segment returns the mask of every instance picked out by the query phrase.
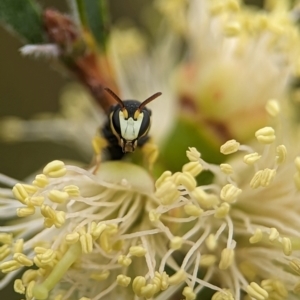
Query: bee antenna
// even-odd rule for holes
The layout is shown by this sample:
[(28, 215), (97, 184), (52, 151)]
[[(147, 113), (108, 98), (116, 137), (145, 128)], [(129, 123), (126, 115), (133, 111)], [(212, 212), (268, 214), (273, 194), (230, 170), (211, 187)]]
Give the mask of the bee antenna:
[(160, 92), (158, 92), (156, 93), (145, 100), (139, 105), (138, 110), (140, 111), (149, 103), (161, 95), (163, 94)]
[(110, 94), (118, 103), (121, 107), (122, 110), (125, 109), (124, 103), (123, 102), (112, 90), (106, 87), (103, 89)]

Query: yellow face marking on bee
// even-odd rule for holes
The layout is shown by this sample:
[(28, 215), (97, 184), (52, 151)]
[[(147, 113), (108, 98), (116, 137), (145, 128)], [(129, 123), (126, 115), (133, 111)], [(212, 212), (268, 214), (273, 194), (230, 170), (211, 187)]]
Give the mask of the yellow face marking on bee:
[(123, 112), (121, 110), (119, 113), (119, 117), (121, 133), (122, 138), (126, 140), (127, 141), (131, 141), (137, 139), (143, 119), (144, 115), (143, 113), (140, 113), (137, 119), (135, 120), (131, 117), (126, 120), (126, 119)]

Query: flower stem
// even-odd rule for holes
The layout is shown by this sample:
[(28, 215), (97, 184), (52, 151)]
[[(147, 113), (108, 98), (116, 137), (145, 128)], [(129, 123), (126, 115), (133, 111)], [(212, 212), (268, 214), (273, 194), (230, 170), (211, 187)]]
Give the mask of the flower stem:
[(43, 283), (35, 285), (33, 289), (33, 296), (38, 300), (43, 300), (48, 298), (49, 293), (59, 281), (68, 270), (73, 263), (75, 262), (82, 252), (80, 243), (78, 242), (75, 244), (70, 246), (70, 247), (67, 251), (62, 258), (53, 269), (52, 271)]

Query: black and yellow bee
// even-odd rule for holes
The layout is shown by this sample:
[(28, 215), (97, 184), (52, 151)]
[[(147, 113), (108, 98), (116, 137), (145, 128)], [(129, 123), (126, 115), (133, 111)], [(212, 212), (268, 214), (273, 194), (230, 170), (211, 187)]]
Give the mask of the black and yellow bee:
[(160, 96), (160, 92), (156, 93), (145, 100), (142, 103), (135, 100), (122, 100), (112, 91), (108, 88), (103, 88), (107, 92), (116, 100), (117, 104), (111, 107), (108, 114), (108, 118), (101, 130), (102, 135), (107, 143), (106, 149), (108, 150), (111, 160), (119, 160), (128, 152), (134, 152), (137, 147), (143, 147), (149, 140), (148, 132), (149, 132), (151, 124), (151, 111), (145, 106), (150, 102)]

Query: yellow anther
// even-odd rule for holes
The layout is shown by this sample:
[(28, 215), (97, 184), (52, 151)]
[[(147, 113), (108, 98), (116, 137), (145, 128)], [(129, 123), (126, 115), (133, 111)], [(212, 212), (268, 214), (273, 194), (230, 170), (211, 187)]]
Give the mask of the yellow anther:
[(11, 250), (8, 244), (4, 244), (4, 245), (0, 247), (0, 261), (1, 261), (7, 257), (11, 252)]
[(292, 259), (289, 263), (289, 265), (299, 276), (300, 274), (300, 260), (295, 258), (296, 259)]
[(46, 218), (55, 219), (56, 214), (55, 210), (50, 207), (49, 205), (44, 205), (44, 203), (41, 207), (41, 214)]
[(25, 294), (25, 286), (23, 284), (21, 279), (16, 279), (14, 282), (14, 291), (17, 293), (21, 294)]
[(227, 175), (233, 174), (233, 169), (231, 165), (229, 164), (227, 164), (223, 163), (225, 164), (220, 164), (220, 168), (223, 173)]
[(39, 260), (43, 265), (47, 265), (51, 263), (56, 257), (56, 253), (57, 255), (56, 251), (55, 251), (51, 249), (47, 249), (44, 253), (38, 254), (37, 253), (37, 257)]
[(273, 180), (276, 174), (276, 170), (274, 169), (270, 169), (266, 168), (266, 169), (256, 172), (250, 183), (250, 187), (251, 187), (254, 189), (260, 187), (260, 186), (265, 187), (269, 186)]
[(185, 164), (182, 168), (182, 172), (188, 172), (194, 177), (195, 177), (201, 173), (203, 169), (203, 166), (197, 161), (192, 161), (190, 162)]
[(130, 283), (131, 282), (131, 278), (122, 274), (121, 274), (117, 276), (117, 280), (116, 280), (118, 285), (125, 287), (127, 287)]
[(178, 185), (183, 185), (186, 189), (190, 191), (194, 190), (197, 185), (197, 183), (195, 179), (191, 173), (187, 172), (183, 173), (180, 173), (180, 175), (176, 177), (175, 182)]
[(283, 250), (284, 254), (288, 256), (291, 255), (292, 251), (292, 244), (290, 239), (286, 237), (283, 237), (281, 242), (283, 247)]
[(82, 248), (82, 252), (86, 254), (89, 253), (91, 253), (93, 250), (93, 241), (92, 237), (90, 233), (86, 233), (86, 234), (80, 236), (79, 240)]
[(265, 127), (260, 129), (255, 132), (255, 136), (260, 143), (265, 144), (270, 144), (274, 142), (276, 138), (275, 134), (275, 130), (271, 127)]
[(231, 22), (227, 23), (224, 29), (224, 32), (227, 37), (234, 37), (238, 35), (241, 31), (241, 27), (240, 23), (236, 22), (232, 21), (234, 22)]
[(181, 248), (183, 243), (183, 241), (182, 237), (178, 236), (175, 236), (170, 242), (170, 248), (174, 250), (177, 250)]
[(79, 239), (79, 234), (78, 232), (75, 232), (71, 233), (67, 235), (66, 235), (65, 239), (68, 244), (75, 244)]
[(199, 203), (201, 207), (205, 209), (209, 209), (213, 207), (219, 203), (219, 200), (215, 195), (211, 194), (207, 194), (201, 187), (197, 187), (191, 193), (192, 197)]
[(41, 206), (44, 202), (44, 197), (42, 196), (36, 196), (28, 198), (27, 199), (27, 205), (30, 206)]
[(268, 292), (261, 287), (256, 283), (255, 282), (251, 282), (246, 288), (248, 295), (256, 300), (264, 300), (268, 299), (269, 295)]
[(203, 212), (203, 210), (199, 207), (193, 204), (188, 204), (184, 206), (184, 210), (186, 214), (190, 216), (199, 217)]
[(13, 235), (10, 233), (0, 233), (0, 243), (5, 244), (12, 244), (13, 240)]
[(101, 281), (105, 280), (109, 277), (110, 273), (109, 271), (103, 271), (105, 272), (97, 273), (92, 273), (90, 276), (90, 278), (97, 281)]
[(216, 238), (214, 234), (211, 234), (206, 238), (205, 243), (208, 249), (212, 251), (216, 248), (217, 244), (217, 242)]
[(215, 264), (217, 260), (217, 257), (215, 255), (209, 254), (203, 254), (205, 255), (201, 255), (201, 257), (199, 265), (203, 267), (209, 267)]
[(185, 270), (181, 269), (178, 271), (173, 275), (169, 277), (168, 283), (171, 285), (176, 285), (180, 284), (180, 283), (185, 281), (187, 276)]
[(163, 205), (169, 205), (173, 203), (177, 200), (178, 200), (180, 196), (180, 192), (177, 190), (177, 186), (171, 181), (167, 181), (163, 183), (156, 192), (155, 194), (160, 200)]
[(63, 192), (58, 190), (51, 190), (48, 195), (48, 197), (52, 202), (59, 203), (63, 203), (69, 199), (69, 194), (67, 192)]
[(196, 294), (194, 293), (192, 288), (187, 286), (187, 287), (184, 288), (182, 294), (184, 297), (185, 295), (185, 299), (188, 300), (192, 300), (196, 299)]
[(31, 283), (30, 281), (26, 289), (26, 299), (32, 299), (33, 297), (33, 290), (35, 283), (35, 281), (31, 281)]
[(234, 300), (234, 298), (232, 294), (229, 290), (225, 290), (225, 289), (221, 292), (219, 291), (215, 293), (211, 299), (212, 300)]
[(275, 228), (270, 228), (270, 232), (269, 239), (271, 242), (276, 241), (274, 240), (278, 239), (279, 235), (279, 233), (277, 229)]
[(102, 223), (102, 224), (100, 223), (99, 222), (93, 230), (91, 230), (91, 234), (94, 239), (100, 238), (99, 237), (102, 233), (107, 227), (107, 225)]
[(155, 185), (156, 189), (160, 188), (161, 185), (166, 181), (171, 178), (172, 174), (170, 171), (166, 171), (156, 180)]
[(269, 295), (272, 299), (275, 295), (276, 296), (281, 299), (286, 299), (288, 295), (288, 292), (284, 285), (280, 280), (270, 279), (266, 279), (261, 282), (261, 287), (266, 290), (269, 294)]
[(27, 257), (27, 256), (22, 253), (15, 253), (13, 256), (14, 260), (15, 260), (22, 265), (25, 266), (29, 267), (33, 265), (33, 264), (32, 260)]
[(257, 272), (258, 272), (256, 267), (248, 261), (242, 261), (238, 266), (240, 271), (243, 275), (248, 281), (253, 281), (257, 276)]
[(16, 199), (18, 199), (22, 204), (26, 204), (26, 198), (29, 196), (27, 191), (23, 185), (19, 183), (18, 183), (13, 187), (12, 191)]
[(37, 254), (44, 254), (48, 249), (44, 247), (38, 246), (34, 248), (34, 252)]
[(33, 185), (38, 187), (43, 188), (48, 185), (49, 181), (47, 177), (43, 174), (39, 174), (37, 175), (36, 175), (35, 179), (32, 183)]
[(56, 228), (60, 228), (65, 222), (66, 218), (66, 215), (64, 211), (60, 211), (56, 212), (56, 213), (54, 221), (54, 225)]
[(298, 172), (300, 172), (300, 157), (298, 156), (297, 156), (294, 162), (295, 162), (295, 166), (296, 166)]
[(233, 263), (234, 257), (234, 250), (229, 248), (224, 248), (221, 253), (221, 259), (219, 263), (219, 267), (221, 270), (225, 270)]
[(261, 157), (261, 155), (260, 155), (256, 152), (254, 153), (248, 154), (244, 156), (243, 160), (246, 164), (251, 165), (252, 165), (258, 161)]
[(30, 269), (26, 271), (25, 271), (23, 275), (22, 276), (22, 281), (24, 285), (29, 285), (27, 284), (33, 280), (37, 280), (36, 279), (38, 276), (37, 270)]
[(197, 149), (193, 147), (189, 147), (189, 150), (186, 151), (187, 158), (192, 162), (198, 162), (201, 156), (200, 151), (199, 153)]
[(46, 165), (43, 170), (43, 174), (53, 178), (57, 178), (61, 177), (65, 175), (67, 170), (66, 171), (65, 165), (62, 161), (56, 160), (54, 160)]
[(272, 117), (277, 117), (280, 111), (280, 106), (277, 100), (269, 100), (266, 105), (265, 108), (268, 114)]
[(156, 287), (153, 284), (149, 283), (151, 284), (146, 284), (145, 286), (141, 288), (141, 296), (146, 298), (149, 299), (147, 298), (152, 298), (154, 295), (156, 291)]
[(15, 260), (11, 260), (4, 262), (0, 264), (0, 270), (4, 273), (8, 273), (18, 269), (23, 266), (20, 263)]
[(152, 283), (154, 287), (154, 293), (156, 293), (160, 291), (161, 289), (162, 291), (162, 274), (156, 271), (155, 270), (155, 275), (153, 279), (152, 278)]
[(35, 207), (31, 206), (30, 207), (26, 207), (20, 208), (17, 209), (17, 216), (20, 217), (26, 217), (34, 214), (35, 212)]
[(147, 252), (146, 249), (141, 246), (133, 246), (129, 248), (129, 251), (130, 255), (140, 257), (144, 256)]
[(154, 210), (151, 210), (149, 213), (149, 219), (151, 222), (155, 222), (159, 221), (159, 220), (161, 216), (162, 215), (158, 213)]
[(132, 262), (131, 258), (128, 257), (124, 255), (119, 255), (118, 259), (118, 263), (123, 266), (128, 267)]
[(227, 216), (230, 210), (230, 206), (229, 204), (225, 202), (226, 203), (222, 203), (216, 210), (214, 216), (219, 219), (224, 218)]
[(169, 284), (169, 276), (165, 273), (167, 272), (160, 273), (156, 272), (157, 276), (159, 273), (160, 281), (160, 289), (162, 290), (166, 290), (168, 288)]
[(140, 297), (141, 295), (142, 297), (141, 290), (146, 284), (146, 280), (145, 277), (141, 276), (137, 276), (133, 281), (132, 286), (133, 291), (136, 295)]
[(249, 242), (252, 244), (260, 242), (262, 240), (263, 234), (260, 228), (257, 228), (254, 233), (252, 237), (250, 237)]
[(79, 187), (75, 185), (67, 185), (69, 186), (65, 186), (63, 189), (64, 192), (68, 193), (70, 197), (76, 197), (80, 195)]
[(286, 147), (283, 145), (279, 145), (278, 147), (277, 145), (276, 152), (276, 160), (277, 164), (281, 164), (285, 162), (286, 161), (287, 151)]
[(235, 140), (233, 139), (228, 141), (220, 147), (220, 152), (225, 155), (231, 154), (237, 152), (239, 150), (240, 144)]
[(22, 185), (27, 192), (27, 193), (32, 194), (34, 194), (38, 189), (37, 187), (32, 185), (26, 184), (22, 184)]
[(239, 195), (241, 194), (242, 190), (236, 187), (232, 184), (226, 184), (222, 189), (220, 193), (220, 198), (225, 201), (229, 203), (234, 203)]

